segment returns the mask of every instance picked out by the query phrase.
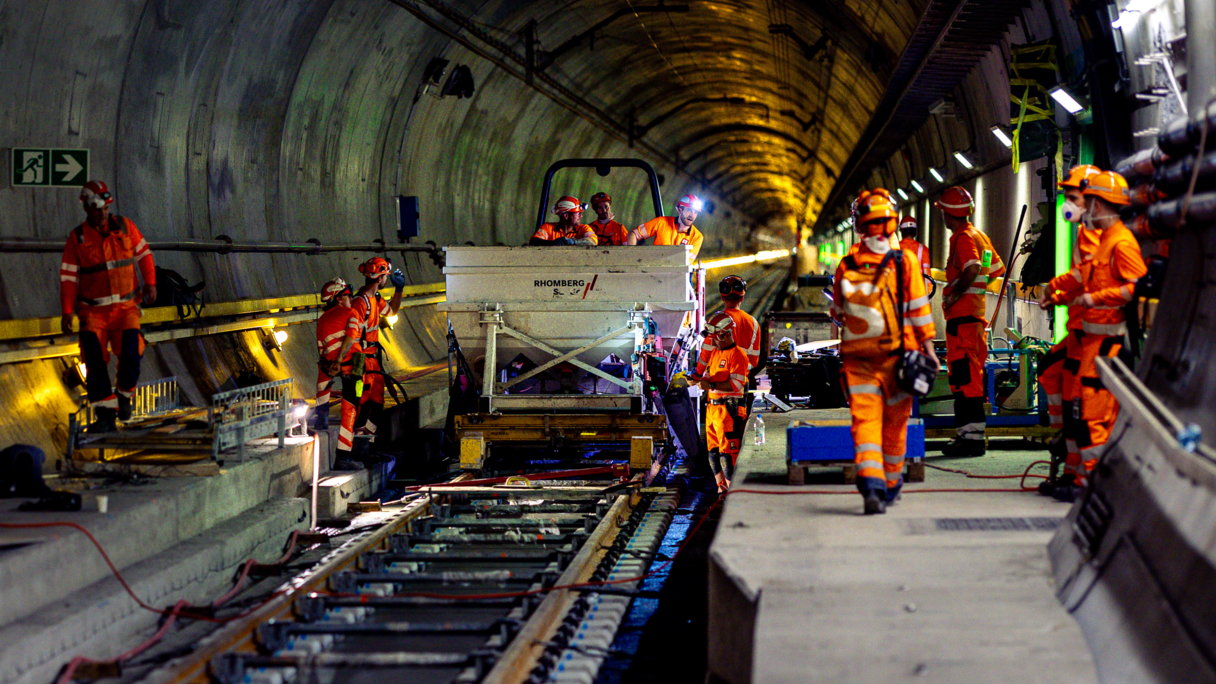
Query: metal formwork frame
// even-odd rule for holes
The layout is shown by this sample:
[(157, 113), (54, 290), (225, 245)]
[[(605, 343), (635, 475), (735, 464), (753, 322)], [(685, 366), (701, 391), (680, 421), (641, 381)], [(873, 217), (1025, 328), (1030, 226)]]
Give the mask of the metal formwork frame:
[(221, 451), (236, 446), (239, 460), (244, 458), (246, 442), (277, 432), (279, 449), (284, 447), (287, 428), (287, 417), (290, 412), (293, 393), (293, 380), (289, 378), (238, 389), (213, 395), (207, 421), (214, 426), (213, 458), (217, 460)]

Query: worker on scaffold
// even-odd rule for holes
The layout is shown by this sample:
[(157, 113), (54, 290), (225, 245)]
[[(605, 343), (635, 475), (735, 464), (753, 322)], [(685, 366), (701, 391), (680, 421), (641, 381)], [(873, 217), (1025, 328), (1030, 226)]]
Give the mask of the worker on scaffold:
[(908, 423), (913, 397), (898, 387), (896, 373), (902, 349), (920, 350), (935, 366), (939, 364), (933, 347), (935, 331), (920, 266), (915, 257), (900, 251), (896, 237), (898, 213), (886, 192), (862, 194), (858, 209), (857, 230), (862, 237), (857, 252), (844, 256), (836, 270), (831, 314), (841, 327), (842, 376), (849, 397), (858, 485), (866, 514), (881, 514), (898, 499), (902, 487)]

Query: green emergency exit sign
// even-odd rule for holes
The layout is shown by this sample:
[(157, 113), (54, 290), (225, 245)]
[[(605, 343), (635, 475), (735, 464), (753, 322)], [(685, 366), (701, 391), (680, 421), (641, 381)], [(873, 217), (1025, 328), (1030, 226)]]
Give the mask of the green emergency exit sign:
[(13, 148), (11, 157), (12, 183), (13, 187), (81, 187), (89, 178), (89, 149), (29, 148)]

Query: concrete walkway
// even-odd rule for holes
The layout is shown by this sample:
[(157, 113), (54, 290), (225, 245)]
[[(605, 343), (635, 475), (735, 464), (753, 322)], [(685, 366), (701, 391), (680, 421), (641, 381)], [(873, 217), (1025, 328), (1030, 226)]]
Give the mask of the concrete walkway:
[[(1018, 480), (978, 480), (929, 468), (925, 483), (907, 485), (902, 501), (882, 516), (862, 516), (862, 501), (853, 486), (842, 484), (839, 471), (813, 471), (804, 487), (786, 485), (785, 428), (791, 420), (847, 416), (847, 411), (801, 411), (783, 415), (766, 415), (768, 443), (760, 447), (744, 446), (733, 488), (777, 493), (816, 492), (782, 497), (740, 491), (729, 497), (711, 550), (709, 656), (712, 675), (733, 684), (789, 682), (1065, 682), (1077, 684), (1097, 681), (1093, 661), (1079, 628), (1055, 599), (1045, 547), (1068, 507), (1033, 493), (972, 491), (987, 488), (1018, 490)], [(986, 474), (1022, 473), (1031, 462), (1046, 458), (1046, 451), (991, 450), (983, 459), (947, 459), (931, 456), (926, 463)]]

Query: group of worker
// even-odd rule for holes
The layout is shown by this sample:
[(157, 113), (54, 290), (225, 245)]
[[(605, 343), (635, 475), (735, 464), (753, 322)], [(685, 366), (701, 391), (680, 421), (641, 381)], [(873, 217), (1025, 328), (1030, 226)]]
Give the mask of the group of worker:
[(616, 220), (612, 207), (612, 199), (607, 193), (599, 192), (591, 196), (590, 205), (598, 217), (591, 224), (583, 224), (581, 220), (587, 206), (576, 197), (564, 196), (556, 201), (553, 212), (559, 217), (557, 222), (543, 223), (531, 237), (529, 245), (557, 245), (612, 246), (635, 245), (653, 237), (653, 245), (687, 245), (691, 247), (691, 259), (696, 260), (704, 240), (703, 234), (695, 227), (694, 222), (703, 206), (701, 200), (694, 195), (685, 195), (675, 204), (675, 215), (657, 217), (630, 230)]
[[(866, 514), (882, 513), (899, 498), (912, 396), (897, 386), (897, 366), (905, 349), (919, 350), (932, 364), (940, 366), (934, 348), (935, 331), (923, 275), (928, 275), (924, 246), (915, 241), (916, 220), (899, 217), (889, 192), (879, 189), (861, 192), (851, 212), (859, 240), (836, 268), (831, 315), (841, 326), (842, 376), (849, 397), (858, 485)], [(1067, 450), (1062, 478), (1044, 482), (1039, 491), (1065, 501), (1074, 500), (1087, 483), (1117, 416), (1118, 404), (1100, 380), (1096, 359), (1119, 355), (1125, 341), (1124, 307), (1133, 300), (1137, 280), (1148, 272), (1136, 239), (1119, 218), (1119, 207), (1130, 204), (1127, 182), (1118, 174), (1087, 165), (1074, 168), (1059, 185), (1066, 197), (1062, 215), (1079, 228), (1070, 271), (1046, 284), (1039, 306), (1069, 305), (1068, 336), (1049, 351), (1039, 368), (1039, 379), (1047, 394), (1051, 427), (1061, 430), (1055, 447)], [(951, 234), (942, 304), (945, 319), (948, 381), (954, 398), (956, 437), (941, 449), (946, 456), (980, 456), (985, 454), (986, 409), (983, 373), (987, 354), (986, 294), (989, 282), (1004, 275), (1005, 267), (989, 238), (969, 221), (975, 205), (965, 188), (951, 186), (936, 203)], [(896, 230), (904, 233), (904, 241), (896, 242)]]
[[(327, 430), (331, 392), (335, 384), (341, 382), (341, 419), (337, 445), (338, 461), (365, 461), (382, 418), (387, 377), (381, 356), (380, 331), (382, 322), (399, 310), (406, 278), (383, 257), (373, 257), (358, 267), (365, 283), (355, 292), (341, 277), (335, 278), (324, 285), (320, 297), (325, 310), (315, 325), (319, 357), (317, 388), (312, 426), (318, 430)], [(395, 288), (394, 296), (387, 302), (379, 292), (391, 283)]]

